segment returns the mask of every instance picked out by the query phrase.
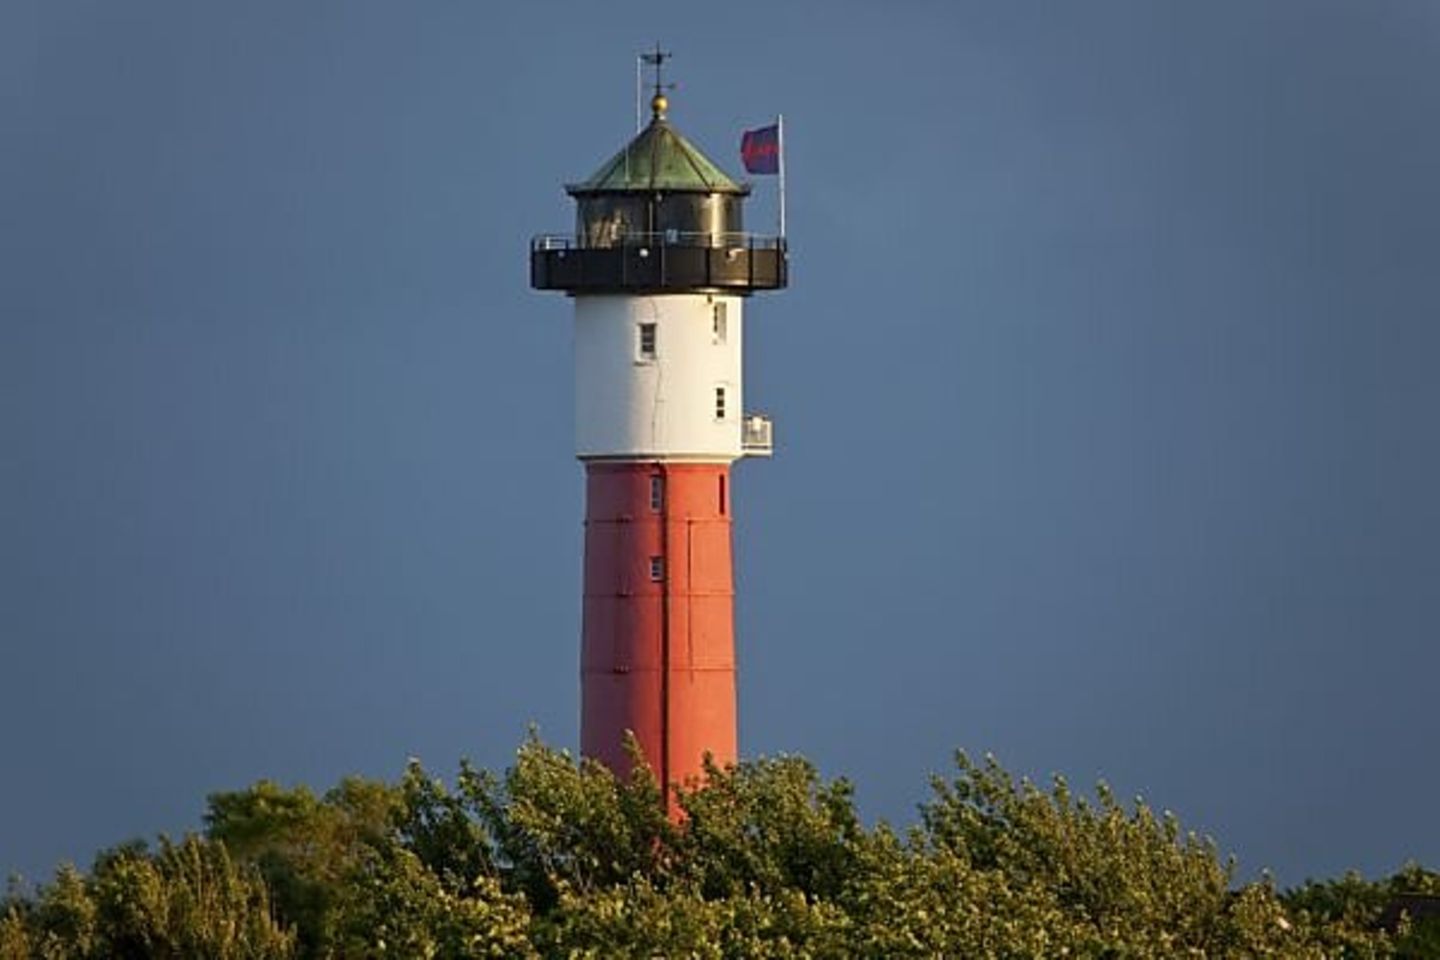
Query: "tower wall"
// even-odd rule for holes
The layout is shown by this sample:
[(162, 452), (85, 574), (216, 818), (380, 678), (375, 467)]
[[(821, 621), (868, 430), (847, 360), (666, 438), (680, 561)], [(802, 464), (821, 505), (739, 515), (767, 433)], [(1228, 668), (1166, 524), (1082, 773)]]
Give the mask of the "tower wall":
[(737, 755), (732, 563), (729, 470), (726, 464), (647, 462), (589, 462), (587, 471), (582, 656), (581, 751), (623, 774), (632, 769), (623, 741), (632, 730), (650, 767), (663, 784), (690, 784), (703, 775), (703, 757), (708, 750), (719, 765), (734, 763)]
[[(576, 297), (574, 334), (576, 454), (583, 459), (602, 458), (729, 462), (742, 456), (741, 429), (743, 402), (742, 365), (742, 297), (688, 293), (660, 295), (589, 295)], [(724, 390), (723, 411), (717, 410), (717, 390)]]

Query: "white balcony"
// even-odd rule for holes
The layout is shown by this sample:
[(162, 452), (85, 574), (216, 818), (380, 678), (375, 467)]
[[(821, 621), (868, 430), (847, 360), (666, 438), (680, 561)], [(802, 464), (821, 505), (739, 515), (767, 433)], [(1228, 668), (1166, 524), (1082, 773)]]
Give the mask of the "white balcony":
[(742, 422), (742, 445), (743, 455), (749, 457), (770, 457), (773, 453), (773, 422), (768, 416), (750, 413), (744, 416)]

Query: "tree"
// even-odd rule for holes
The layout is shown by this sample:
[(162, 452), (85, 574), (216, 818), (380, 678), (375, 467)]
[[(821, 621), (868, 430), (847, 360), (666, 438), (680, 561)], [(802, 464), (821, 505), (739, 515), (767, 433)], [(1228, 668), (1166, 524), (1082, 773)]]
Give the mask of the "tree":
[(1267, 879), (1241, 884), (1213, 841), (1183, 830), (1176, 816), (1118, 800), (1102, 783), (1091, 796), (1076, 795), (1061, 777), (1042, 788), (1011, 775), (992, 759), (976, 764), (960, 753), (952, 776), (935, 780), (915, 825), (902, 832), (861, 822), (848, 780), (826, 780), (802, 757), (782, 757), (707, 768), (705, 783), (677, 791), (678, 822), (670, 820), (660, 788), (638, 756), (634, 773), (620, 780), (604, 767), (546, 747), (532, 735), (500, 776), (462, 764), (453, 788), (412, 762), (395, 785), (349, 778), (323, 796), (267, 782), (209, 798), (206, 835), (150, 849), (131, 843), (100, 854), (88, 876), (66, 866), (32, 895), (13, 887), (0, 904), (0, 960), (90, 960), (96, 958), (406, 957), (635, 958), (967, 957), (984, 958), (1440, 958), (1436, 929), (1423, 919), (1404, 922), (1393, 936), (1378, 926), (1397, 893), (1440, 893), (1440, 876), (1413, 865), (1379, 883), (1348, 876), (1279, 894)]
[(1158, 816), (1140, 799), (1128, 811), (1102, 782), (1095, 803), (1074, 794), (1064, 779), (1056, 776), (1049, 791), (1010, 776), (992, 757), (977, 766), (962, 753), (955, 758), (960, 774), (952, 781), (935, 780), (933, 799), (922, 806), (923, 840), (928, 849), (948, 852), (978, 870), (999, 873), (1012, 891), (1028, 891), (1032, 900), (1048, 899), (1075, 927), (1076, 947), (1082, 954), (1149, 957), (1305, 954), (1270, 884), (1262, 881), (1233, 890), (1233, 862), (1222, 862), (1213, 841), (1182, 831), (1178, 819), (1169, 813)]
[(245, 790), (211, 795), (205, 817), (208, 836), (260, 871), (273, 894), (279, 916), (296, 930), (303, 957), (331, 957), (338, 927), (337, 900), (362, 868), (371, 849), (390, 843), (402, 805), (401, 792), (386, 784), (349, 777), (319, 799), (304, 786), (289, 789), (265, 780)]
[(530, 941), (530, 910), (523, 896), (504, 893), (496, 879), (482, 875), (465, 884), (445, 883), (412, 852), (399, 846), (385, 851), (372, 851), (337, 899), (340, 922), (338, 937), (339, 955), (349, 957), (387, 956), (449, 960), (487, 957), (524, 959), (537, 956)]
[(255, 868), (233, 862), (222, 845), (191, 836), (177, 844), (164, 840), (154, 855), (135, 843), (100, 854), (89, 878), (67, 865), (60, 867), (52, 883), (40, 889), (34, 902), (13, 896), (0, 919), (0, 958), (56, 960), (182, 960), (201, 956), (216, 960), (283, 960), (294, 955), (294, 936), (275, 921), (265, 886)]

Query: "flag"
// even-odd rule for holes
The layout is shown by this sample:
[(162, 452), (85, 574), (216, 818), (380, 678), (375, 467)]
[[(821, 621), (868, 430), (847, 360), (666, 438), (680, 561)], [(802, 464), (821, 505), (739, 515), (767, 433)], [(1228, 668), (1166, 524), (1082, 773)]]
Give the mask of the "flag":
[(771, 175), (779, 173), (780, 161), (780, 145), (779, 124), (773, 124), (769, 126), (744, 132), (741, 145), (741, 156), (746, 171), (752, 174)]

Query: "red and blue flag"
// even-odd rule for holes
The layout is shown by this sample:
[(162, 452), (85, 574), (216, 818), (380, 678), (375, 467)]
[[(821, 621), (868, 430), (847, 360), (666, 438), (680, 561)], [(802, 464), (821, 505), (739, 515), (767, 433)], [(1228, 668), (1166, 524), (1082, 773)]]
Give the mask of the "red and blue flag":
[(769, 126), (744, 132), (741, 145), (741, 156), (746, 171), (751, 174), (769, 175), (778, 174), (780, 166), (780, 136), (778, 123)]

